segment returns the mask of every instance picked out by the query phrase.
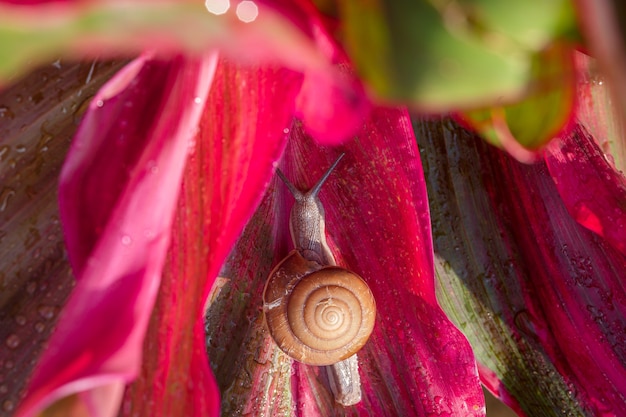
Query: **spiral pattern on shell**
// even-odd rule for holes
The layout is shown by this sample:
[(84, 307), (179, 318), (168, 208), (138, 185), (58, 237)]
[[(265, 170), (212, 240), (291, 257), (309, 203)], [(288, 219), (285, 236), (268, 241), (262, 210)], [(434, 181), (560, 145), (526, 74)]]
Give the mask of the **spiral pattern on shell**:
[[(312, 365), (330, 365), (350, 357), (363, 347), (373, 330), (376, 312), (374, 298), (368, 286), (357, 274), (342, 268), (331, 266), (307, 273), (284, 288), (292, 287), (290, 291), (274, 291), (270, 286), (277, 283), (282, 275), (281, 264), (271, 274), (264, 294), (265, 304), (265, 316), (271, 336), (282, 350), (295, 360)], [(276, 294), (276, 299), (272, 300), (270, 293)]]

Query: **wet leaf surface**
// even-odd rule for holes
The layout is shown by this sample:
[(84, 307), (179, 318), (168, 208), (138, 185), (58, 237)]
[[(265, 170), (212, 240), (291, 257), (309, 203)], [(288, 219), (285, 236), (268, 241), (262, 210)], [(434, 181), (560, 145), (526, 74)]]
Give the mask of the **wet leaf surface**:
[(601, 238), (577, 223), (568, 213), (545, 164), (522, 165), (447, 119), (424, 120), (415, 118), (414, 124), (424, 160), (433, 225), (439, 300), (450, 317), (469, 338), (481, 367), (481, 380), (513, 407), (529, 415), (544, 415), (556, 412), (567, 415), (621, 415), (626, 407), (622, 385), (625, 360), (623, 351), (625, 295), (623, 284), (626, 259)]
[(326, 210), (327, 234), (339, 263), (358, 273), (368, 282), (378, 305), (378, 315), (373, 335), (359, 354), (363, 394), (363, 401), (356, 406), (343, 408), (335, 404), (329, 392), (327, 377), (321, 369), (292, 362), (274, 346), (262, 322), (262, 291), (271, 268), (288, 252), (290, 245), (287, 221), (292, 201), (283, 185), (275, 177), (259, 208), (245, 230), (221, 275), (229, 280), (207, 313), (209, 357), (224, 398), (224, 415), (280, 413), (293, 416), (426, 415), (430, 413), (484, 415), (484, 405), (471, 352), (465, 340), (444, 316), (435, 301), (429, 219), (419, 159), (406, 113), (401, 110), (377, 109), (359, 136), (337, 148), (320, 147), (296, 124), (292, 127), (289, 143), (280, 168), (298, 187), (305, 189), (313, 184), (342, 151), (347, 153), (320, 193)]
[(59, 217), (57, 198), (58, 176), (71, 140), (87, 104), (100, 86), (120, 68), (121, 63), (75, 62), (57, 61), (34, 71), (0, 92), (0, 237), (2, 270), (0, 274), (0, 397), (0, 415), (12, 415), (18, 404), (26, 383), (58, 319), (59, 313), (74, 285), (74, 279), (68, 263)]

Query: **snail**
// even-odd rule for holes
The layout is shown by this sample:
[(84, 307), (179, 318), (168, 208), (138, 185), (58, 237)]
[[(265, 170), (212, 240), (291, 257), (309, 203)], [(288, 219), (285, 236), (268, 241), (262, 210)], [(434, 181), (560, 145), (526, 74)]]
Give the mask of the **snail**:
[(371, 291), (363, 279), (358, 274), (338, 266), (326, 240), (324, 209), (318, 197), (321, 188), (343, 156), (342, 153), (311, 190), (305, 193), (299, 190), (277, 169), (278, 174), (296, 200), (290, 214), (290, 231), (295, 248), (271, 271), (263, 293), (263, 307), (265, 320), (271, 336), (279, 348), (296, 361), (311, 365), (326, 366), (335, 400), (344, 405), (353, 405), (361, 400), (357, 353), (364, 345), (373, 331), (376, 313), (375, 301)]

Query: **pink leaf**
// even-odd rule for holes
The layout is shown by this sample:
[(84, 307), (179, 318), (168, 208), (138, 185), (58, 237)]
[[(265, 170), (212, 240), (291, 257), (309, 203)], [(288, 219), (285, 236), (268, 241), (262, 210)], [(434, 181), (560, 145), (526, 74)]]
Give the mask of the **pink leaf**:
[[(440, 309), (435, 298), (431, 235), (425, 187), (421, 165), (409, 118), (404, 110), (375, 110), (359, 137), (335, 149), (319, 147), (295, 122), (282, 164), (283, 171), (298, 187), (305, 189), (313, 184), (341, 152), (347, 153), (320, 192), (326, 210), (327, 232), (333, 251), (342, 265), (362, 275), (373, 291), (378, 307), (377, 322), (371, 339), (359, 353), (364, 398), (360, 404), (345, 409), (335, 404), (329, 392), (323, 371), (317, 368), (291, 362), (273, 343), (265, 330), (260, 310), (262, 290), (270, 270), (289, 251), (290, 241), (287, 223), (289, 208), (293, 202), (283, 185), (275, 179), (255, 216), (248, 226), (223, 274), (231, 280), (209, 312), (209, 353), (216, 359), (216, 377), (225, 394), (224, 413), (257, 409), (269, 414), (278, 409), (281, 415), (304, 416), (353, 415), (389, 415), (418, 416), (436, 413), (443, 415), (484, 415), (484, 402), (471, 349), (463, 335), (453, 326)], [(231, 301), (243, 292), (247, 297), (240, 301)]]
[(603, 237), (626, 256), (626, 178), (619, 172), (615, 168), (591, 137), (582, 126), (577, 125), (569, 133), (558, 140), (553, 141), (547, 148), (545, 160), (559, 192), (570, 213), (579, 223)]
[[(342, 147), (347, 154), (337, 174), (341, 179), (337, 185), (327, 190), (326, 204), (327, 226), (331, 241), (344, 264), (363, 276), (370, 286), (379, 305), (377, 324), (370, 341), (360, 353), (365, 398), (353, 411), (375, 415), (425, 415), (431, 413), (442, 415), (484, 415), (484, 399), (478, 383), (476, 367), (471, 349), (465, 338), (450, 322), (438, 306), (435, 294), (430, 223), (424, 178), (418, 151), (409, 118), (405, 110), (374, 110), (360, 137)], [(298, 138), (287, 153), (300, 175), (311, 172), (311, 166), (328, 166), (315, 161), (328, 158), (309, 141)]]
[(70, 258), (79, 281), (32, 379), (18, 415), (33, 415), (38, 409), (64, 396), (77, 393), (84, 408), (95, 416), (114, 416), (121, 397), (123, 384), (135, 377), (139, 369), (143, 339), (158, 287), (166, 251), (170, 241), (171, 226), (190, 140), (193, 136), (213, 74), (215, 58), (210, 56), (198, 60), (172, 59), (168, 64), (143, 56), (127, 66), (95, 96), (75, 139), (61, 176), (60, 193), (61, 213)]
[(325, 17), (320, 13), (313, 3), (305, 0), (290, 1), (264, 0), (264, 4), (277, 10), (310, 37), (320, 52), (332, 66), (316, 68), (311, 66), (304, 69), (304, 81), (296, 103), (296, 116), (302, 120), (305, 131), (321, 144), (337, 144), (347, 140), (361, 130), (372, 107), (361, 81), (356, 75), (346, 68), (350, 67), (349, 57), (332, 35), (336, 23)]
[[(216, 393), (206, 358), (203, 312), (209, 291), (225, 259), (265, 190), (275, 162), (283, 151), (286, 139), (285, 131), (291, 118), (295, 96), (300, 88), (301, 76), (285, 70), (244, 69), (224, 61), (219, 65), (201, 124), (201, 129), (187, 167), (183, 184), (183, 190), (174, 227), (174, 235), (157, 303), (144, 349), (145, 361), (141, 376), (128, 390), (122, 415), (169, 416), (175, 415), (194, 416), (218, 415)], [(215, 365), (216, 359), (208, 356)], [(228, 334), (216, 336), (226, 338)]]
[(333, 144), (341, 143), (357, 133), (362, 127), (372, 106), (367, 99), (363, 88), (359, 81), (349, 75), (340, 73), (339, 69), (335, 72), (306, 71), (305, 78), (298, 100), (297, 115), (302, 118), (306, 131), (320, 143)]

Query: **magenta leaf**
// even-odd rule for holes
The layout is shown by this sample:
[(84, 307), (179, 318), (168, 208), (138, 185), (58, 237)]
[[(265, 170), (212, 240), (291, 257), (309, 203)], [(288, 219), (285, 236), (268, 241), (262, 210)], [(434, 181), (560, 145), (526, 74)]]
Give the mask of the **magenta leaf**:
[(341, 74), (338, 69), (336, 74), (314, 71), (306, 72), (303, 84), (297, 102), (298, 107), (296, 113), (303, 121), (306, 131), (320, 143), (333, 144), (341, 143), (359, 131), (371, 109), (371, 105), (365, 94), (363, 87), (357, 79), (347, 74)]
[(209, 354), (223, 398), (223, 412), (227, 415), (237, 412), (292, 416), (379, 415), (421, 416), (436, 413), (443, 415), (484, 415), (484, 400), (479, 386), (475, 362), (466, 340), (443, 314), (435, 299), (430, 227), (421, 165), (408, 117), (404, 110), (375, 110), (358, 137), (334, 149), (321, 147), (305, 134), (299, 122), (294, 123), (281, 168), (297, 186), (304, 188), (313, 184), (341, 151), (347, 153), (322, 190), (321, 197), (326, 209), (327, 231), (333, 250), (341, 264), (361, 274), (371, 287), (378, 305), (377, 320), (373, 335), (359, 354), (364, 398), (357, 406), (345, 408), (336, 405), (329, 391), (325, 374), (320, 369), (293, 362), (276, 347), (265, 330), (261, 310), (263, 289), (271, 268), (289, 251), (290, 243), (287, 221), (289, 209), (293, 201), (282, 184), (275, 178), (257, 211), (239, 240), (222, 274), (227, 281), (207, 312)]
[(124, 384), (137, 375), (141, 362), (141, 347), (156, 295), (167, 248), (169, 244), (173, 217), (186, 158), (212, 77), (216, 58), (209, 56), (197, 60), (173, 59), (166, 63), (144, 56), (129, 64), (95, 96), (75, 138), (61, 175), (60, 190), (61, 215), (69, 254), (78, 282), (33, 376), (18, 415), (27, 416), (63, 397), (76, 394), (78, 404), (68, 404), (68, 416), (86, 411), (95, 416), (111, 416), (117, 412)]
[(328, 64), (323, 66), (308, 66), (303, 69), (304, 78), (301, 90), (297, 98), (295, 115), (303, 122), (305, 131), (322, 144), (338, 144), (348, 139), (360, 130), (372, 107), (361, 80), (353, 73), (349, 58), (333, 35), (336, 23), (321, 14), (314, 4), (306, 0), (299, 1), (262, 0), (261, 3), (279, 13), (300, 29), (315, 45), (319, 53), (324, 57)]
[[(488, 386), (506, 401), (512, 396), (516, 401), (508, 404), (527, 415), (572, 414), (618, 416), (626, 412), (624, 369), (626, 362), (623, 346), (626, 339), (626, 297), (623, 286), (626, 259), (605, 240), (578, 224), (568, 213), (545, 164), (527, 165), (518, 163), (449, 120), (416, 120), (415, 125), (417, 137), (426, 157), (425, 163), (434, 236), (437, 272), (440, 279), (439, 299), (450, 317), (469, 338), (479, 361), (492, 372), (481, 376)], [(566, 162), (576, 167), (579, 162), (575, 158)]]
[[(301, 76), (286, 70), (245, 69), (223, 60), (219, 65), (196, 140), (186, 170), (171, 245), (155, 311), (144, 347), (144, 366), (140, 377), (127, 391), (121, 415), (169, 416), (176, 415), (195, 416), (218, 415), (217, 394), (207, 361), (203, 313), (209, 291), (227, 255), (263, 194), (275, 162), (283, 151), (287, 137), (285, 133), (294, 110), (294, 101), (301, 84)], [(209, 355), (209, 359), (214, 366), (221, 359)], [(226, 332), (216, 337), (227, 339), (230, 335)], [(224, 402), (229, 399), (223, 394)]]
[(546, 164), (561, 196), (570, 213), (579, 223), (603, 237), (617, 249), (626, 255), (626, 178), (618, 172), (585, 129), (578, 124), (568, 135), (564, 135), (561, 139), (553, 141), (546, 150)]

